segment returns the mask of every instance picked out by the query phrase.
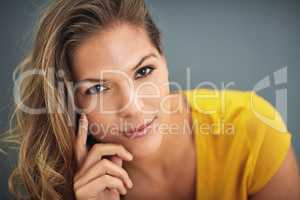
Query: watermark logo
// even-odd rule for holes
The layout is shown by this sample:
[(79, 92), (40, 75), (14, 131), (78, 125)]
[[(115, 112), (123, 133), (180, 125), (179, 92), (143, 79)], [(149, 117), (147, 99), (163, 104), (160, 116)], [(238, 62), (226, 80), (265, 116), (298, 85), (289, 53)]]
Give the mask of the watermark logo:
[[(287, 130), (285, 124), (287, 121), (287, 78), (288, 68), (284, 67), (274, 72), (272, 77), (269, 75), (260, 80), (254, 87), (252, 91), (251, 96), (250, 106), (251, 110), (255, 115), (258, 118), (264, 123), (273, 128), (281, 132), (286, 132)], [(264, 105), (268, 104), (267, 107), (263, 108), (258, 104), (257, 106), (256, 101), (259, 98), (259, 101), (264, 101), (260, 97), (256, 97), (258, 92), (271, 87), (273, 86), (275, 90), (275, 105), (274, 107), (266, 101)], [(263, 112), (266, 109), (267, 114)]]
[[(75, 105), (74, 98), (75, 93), (80, 90), (80, 85), (75, 82), (64, 79), (65, 74), (59, 70), (56, 73), (55, 68), (48, 68), (47, 71), (35, 69), (22, 72), (15, 81), (14, 90), (14, 96), (15, 102), (20, 109), (29, 114), (63, 113), (66, 112), (71, 113), (92, 112), (95, 110), (100, 110), (101, 114), (108, 114), (125, 113), (134, 108), (144, 115), (153, 116), (160, 112), (167, 114), (173, 114), (169, 110), (164, 108), (165, 103), (169, 100), (170, 96), (164, 96), (159, 92), (164, 91), (160, 88), (166, 88), (175, 87), (179, 91), (191, 89), (191, 69), (187, 67), (186, 72), (187, 87), (183, 87), (178, 82), (172, 81), (173, 82), (166, 81), (162, 84), (158, 84), (149, 79), (136, 85), (133, 79), (125, 73), (119, 70), (107, 70), (102, 72), (99, 80), (103, 80), (107, 73), (113, 74), (123, 80), (122, 85), (124, 90), (120, 90), (122, 93), (127, 92), (126, 99), (119, 97), (124, 95), (117, 92), (115, 98), (120, 98), (121, 100), (104, 98), (104, 95), (100, 95), (89, 96), (90, 102), (84, 109)], [(259, 120), (269, 126), (281, 132), (286, 132), (285, 122), (287, 121), (287, 75), (288, 69), (286, 66), (272, 73), (272, 75), (267, 75), (255, 84), (251, 92), (250, 99), (250, 109)], [(233, 81), (227, 83), (223, 82), (219, 85), (213, 82), (207, 81), (201, 81), (193, 90), (204, 88), (208, 89), (209, 93), (195, 93), (190, 101), (199, 103), (192, 105), (198, 112), (205, 115), (226, 115), (228, 104), (227, 106), (226, 92), (222, 92), (237, 84)], [(39, 77), (42, 81), (43, 89), (47, 88), (48, 94), (45, 98), (46, 107), (42, 108), (32, 108), (24, 104), (24, 94), (21, 95), (21, 87), (23, 83), (28, 78), (32, 80)], [(232, 136), (235, 130), (234, 124), (221, 118), (212, 124), (201, 124), (204, 133), (212, 132), (217, 133), (227, 133)], [(274, 107), (256, 94), (266, 89), (274, 87), (276, 103)], [(147, 98), (160, 100), (159, 108), (152, 110), (147, 110), (141, 99), (145, 100)], [(104, 127), (98, 127), (95, 123), (91, 128), (97, 130), (93, 132), (103, 132)], [(115, 108), (112, 102), (124, 105), (116, 110), (109, 108)], [(74, 125), (74, 119), (71, 119), (68, 125)], [(201, 102), (207, 102), (207, 105), (214, 105), (212, 106), (203, 106)], [(55, 94), (58, 90), (58, 100)], [(226, 130), (223, 130), (225, 126)]]

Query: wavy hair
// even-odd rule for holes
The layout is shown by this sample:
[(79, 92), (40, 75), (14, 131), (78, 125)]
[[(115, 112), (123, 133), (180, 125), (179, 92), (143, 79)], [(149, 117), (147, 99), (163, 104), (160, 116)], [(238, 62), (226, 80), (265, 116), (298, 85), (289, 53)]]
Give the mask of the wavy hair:
[(143, 0), (55, 0), (42, 11), (33, 43), (33, 47), (25, 58), (14, 71), (16, 107), (11, 117), (11, 123), (7, 140), (16, 143), (18, 148), (18, 160), (17, 165), (9, 178), (9, 190), (19, 199), (43, 199), (47, 200), (62, 199), (75, 199), (73, 188), (73, 177), (76, 168), (74, 158), (73, 142), (75, 138), (76, 124), (76, 112), (74, 112), (74, 97), (69, 84), (72, 80), (71, 72), (72, 66), (71, 60), (74, 50), (87, 38), (117, 23), (127, 23), (141, 27), (145, 29), (153, 45), (162, 53), (161, 34), (154, 22)]

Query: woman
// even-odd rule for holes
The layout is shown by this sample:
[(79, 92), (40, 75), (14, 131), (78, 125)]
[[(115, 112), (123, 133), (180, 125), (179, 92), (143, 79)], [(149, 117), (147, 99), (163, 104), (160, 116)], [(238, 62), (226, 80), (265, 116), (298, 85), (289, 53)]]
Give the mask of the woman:
[[(169, 87), (167, 62), (162, 48), (160, 32), (152, 20), (143, 0), (56, 0), (49, 7), (41, 19), (33, 50), (20, 66), (19, 87), (19, 103), (16, 110), (16, 126), (13, 133), (20, 143), (18, 166), (10, 178), (10, 187), (13, 192), (24, 191), (28, 199), (97, 199), (101, 200), (134, 199), (236, 199), (240, 200), (245, 199), (259, 200), (264, 199), (299, 199), (299, 176), (297, 164), (290, 141), (291, 137), (275, 109), (266, 101), (254, 93), (230, 90), (216, 91), (205, 89), (195, 89), (171, 93)], [(258, 110), (268, 116), (275, 111), (275, 120), (270, 124), (262, 122), (252, 111), (252, 101)], [(208, 96), (216, 98), (204, 98)]]

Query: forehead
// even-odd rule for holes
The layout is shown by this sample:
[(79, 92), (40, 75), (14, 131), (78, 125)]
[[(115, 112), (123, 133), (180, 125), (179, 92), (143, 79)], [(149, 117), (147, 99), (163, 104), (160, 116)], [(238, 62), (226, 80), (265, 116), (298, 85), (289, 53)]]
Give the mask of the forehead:
[(72, 69), (75, 79), (78, 80), (84, 77), (98, 73), (102, 70), (125, 70), (129, 67), (137, 63), (139, 59), (150, 52), (157, 52), (156, 48), (151, 44), (150, 39), (144, 29), (131, 25), (123, 24), (121, 25), (115, 26), (106, 30), (94, 35), (83, 42), (74, 52), (72, 60)]

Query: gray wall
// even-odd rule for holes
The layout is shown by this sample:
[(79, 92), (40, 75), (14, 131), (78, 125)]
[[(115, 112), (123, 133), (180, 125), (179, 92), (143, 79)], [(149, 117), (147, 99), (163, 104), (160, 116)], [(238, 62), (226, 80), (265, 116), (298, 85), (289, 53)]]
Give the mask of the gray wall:
[[(165, 47), (170, 71), (171, 80), (179, 82), (184, 89), (189, 87), (186, 83), (186, 68), (189, 67), (191, 71), (191, 88), (196, 87), (200, 81), (210, 81), (220, 88), (223, 82), (228, 83), (232, 81), (235, 83), (231, 88), (246, 90), (251, 90), (258, 81), (287, 65), (288, 68), (288, 82), (279, 88), (287, 88), (288, 96), (287, 124), (290, 131), (293, 135), (293, 143), (297, 152), (298, 160), (300, 160), (300, 152), (299, 137), (300, 129), (299, 116), (300, 112), (299, 89), (300, 81), (299, 77), (300, 73), (300, 2), (296, 0), (282, 0), (216, 1), (189, 0), (185, 1), (173, 0), (148, 0), (148, 4), (156, 21), (163, 31)], [(8, 126), (8, 115), (13, 105), (12, 90), (12, 72), (14, 67), (26, 53), (31, 44), (32, 32), (40, 9), (47, 1), (37, 0), (25, 1), (9, 0), (2, 0), (0, 8), (1, 37), (0, 56), (0, 86), (1, 90), (0, 105), (0, 131), (4, 131)], [(0, 199), (9, 199), (6, 182), (10, 170), (14, 163), (14, 153), (9, 151), (9, 157), (0, 154), (0, 189)], [(275, 104), (274, 92), (278, 87), (274, 85), (259, 93)]]

